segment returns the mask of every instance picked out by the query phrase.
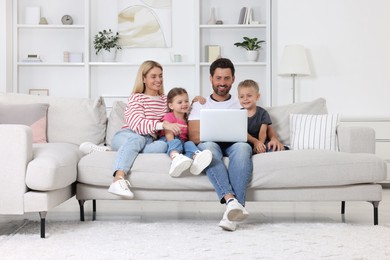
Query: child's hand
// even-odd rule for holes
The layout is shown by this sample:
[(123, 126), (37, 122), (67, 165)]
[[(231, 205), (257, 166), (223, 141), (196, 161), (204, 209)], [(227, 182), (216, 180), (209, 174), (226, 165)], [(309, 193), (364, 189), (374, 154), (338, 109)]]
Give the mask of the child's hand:
[(265, 153), (266, 151), (266, 147), (264, 143), (258, 140), (254, 142), (253, 152), (256, 154), (261, 153)]
[(192, 103), (197, 102), (198, 102), (203, 105), (204, 104), (206, 103), (206, 99), (204, 97), (200, 96), (196, 96), (192, 101)]

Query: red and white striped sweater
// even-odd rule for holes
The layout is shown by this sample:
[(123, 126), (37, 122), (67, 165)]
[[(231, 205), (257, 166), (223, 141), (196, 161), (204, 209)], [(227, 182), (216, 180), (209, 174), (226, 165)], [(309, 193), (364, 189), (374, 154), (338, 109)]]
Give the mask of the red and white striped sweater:
[(157, 123), (161, 122), (161, 121), (164, 116), (168, 111), (167, 104), (167, 99), (165, 95), (155, 96), (150, 96), (140, 93), (136, 93), (129, 96), (128, 103), (124, 114), (125, 120), (125, 125), (121, 128), (129, 128), (136, 133), (141, 135), (145, 135), (149, 134), (155, 137), (157, 137), (158, 130), (156, 129)]

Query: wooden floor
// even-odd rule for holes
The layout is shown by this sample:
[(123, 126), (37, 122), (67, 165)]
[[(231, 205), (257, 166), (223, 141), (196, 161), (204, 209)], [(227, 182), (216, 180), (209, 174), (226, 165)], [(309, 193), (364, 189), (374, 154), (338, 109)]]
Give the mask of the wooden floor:
[[(346, 202), (346, 209), (344, 217), (340, 214), (341, 206), (341, 202), (251, 202), (245, 205), (251, 216), (245, 221), (252, 223), (311, 222), (322, 222), (335, 223), (342, 222), (369, 225), (373, 224), (373, 207), (371, 203), (365, 202)], [(217, 202), (152, 202), (123, 200), (121, 201), (97, 201), (97, 219), (102, 220), (124, 220), (139, 219), (147, 221), (157, 221), (162, 218), (177, 221), (184, 219), (189, 219), (195, 221), (201, 219), (208, 219), (215, 220), (217, 225), (223, 214), (225, 207)], [(55, 221), (79, 220), (79, 207), (76, 199), (72, 198), (49, 212), (48, 212), (46, 220), (50, 222)], [(0, 215), (0, 235), (6, 235), (16, 231), (19, 222), (23, 223), (26, 219), (40, 222), (39, 213), (29, 213), (22, 215)], [(379, 205), (379, 225), (390, 225), (390, 188), (384, 188), (382, 201)], [(89, 201), (85, 203), (85, 221), (92, 221), (92, 202)]]

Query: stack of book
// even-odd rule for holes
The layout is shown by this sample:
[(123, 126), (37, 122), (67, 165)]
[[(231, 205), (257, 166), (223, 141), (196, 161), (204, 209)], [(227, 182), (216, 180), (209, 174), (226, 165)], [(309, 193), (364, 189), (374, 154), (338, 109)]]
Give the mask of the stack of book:
[(253, 12), (252, 8), (248, 7), (242, 7), (240, 12), (239, 21), (238, 19), (238, 24), (251, 24), (251, 23), (253, 19)]

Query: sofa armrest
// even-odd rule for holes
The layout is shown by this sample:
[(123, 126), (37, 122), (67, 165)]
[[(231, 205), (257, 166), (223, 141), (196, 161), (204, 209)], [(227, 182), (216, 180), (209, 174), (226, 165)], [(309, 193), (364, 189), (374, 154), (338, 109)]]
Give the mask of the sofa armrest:
[(24, 206), (23, 201), (24, 195), (27, 190), (25, 183), (25, 178), (27, 166), (32, 158), (32, 135), (30, 127), (23, 125), (16, 125), (0, 124), (0, 205), (0, 214), (22, 214), (24, 211)]
[(337, 129), (337, 133), (339, 146), (339, 150), (342, 152), (359, 153), (370, 153), (375, 154), (375, 146), (376, 142), (375, 135), (375, 131), (373, 128), (362, 126), (352, 126), (344, 125), (340, 124)]

